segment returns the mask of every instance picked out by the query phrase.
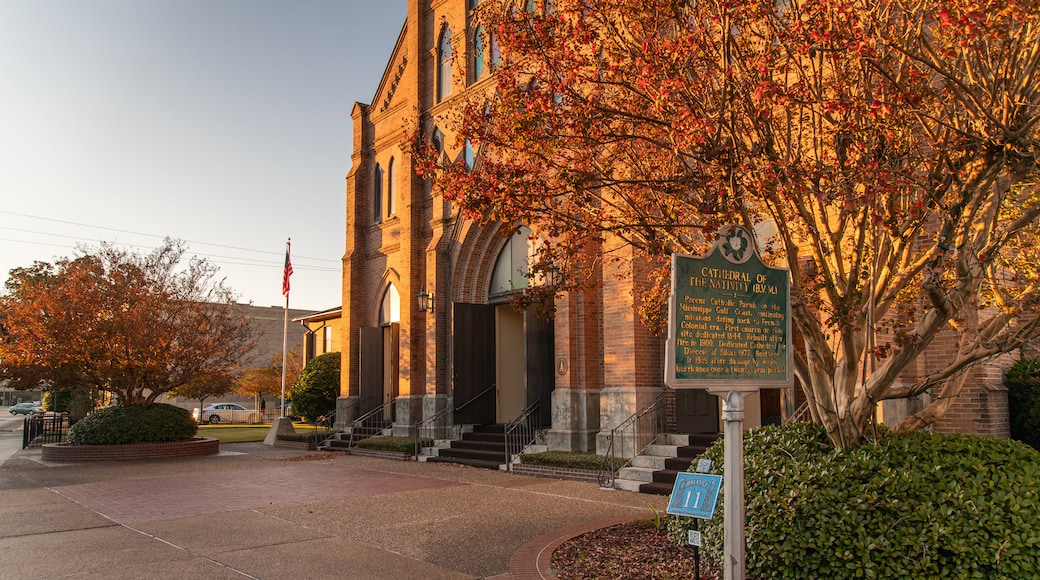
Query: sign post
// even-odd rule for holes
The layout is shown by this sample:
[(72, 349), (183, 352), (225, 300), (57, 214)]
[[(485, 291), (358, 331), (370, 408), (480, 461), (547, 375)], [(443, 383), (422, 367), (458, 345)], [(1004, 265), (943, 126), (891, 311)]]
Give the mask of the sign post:
[(718, 494), (723, 480), (721, 476), (702, 473), (710, 470), (710, 460), (700, 460), (708, 463), (703, 466), (699, 463), (697, 473), (678, 473), (676, 479), (666, 512), (670, 515), (676, 515), (694, 518), (694, 529), (689, 531), (689, 544), (694, 546), (695, 564), (695, 578), (700, 580), (700, 557), (701, 537), (697, 523), (698, 519), (712, 519), (717, 501)]
[(765, 265), (754, 248), (752, 232), (743, 226), (732, 225), (722, 228), (719, 237), (704, 257), (672, 255), (672, 289), (669, 314), (669, 328), (666, 345), (665, 382), (671, 389), (700, 388), (722, 398), (724, 426), (724, 579), (743, 580), (745, 576), (745, 521), (743, 459), (744, 396), (762, 389), (790, 386), (792, 381), (793, 352), (790, 348), (791, 324), (789, 313), (789, 275), (788, 270)]

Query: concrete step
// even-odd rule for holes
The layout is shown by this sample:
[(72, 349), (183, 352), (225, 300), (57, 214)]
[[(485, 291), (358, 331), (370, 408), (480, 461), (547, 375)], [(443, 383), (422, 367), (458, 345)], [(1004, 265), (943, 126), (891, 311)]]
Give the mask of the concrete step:
[(676, 457), (679, 445), (651, 444), (644, 449), (642, 454), (647, 455), (665, 457)]
[(667, 434), (659, 435), (657, 443), (664, 445), (684, 446), (689, 445), (690, 436), (685, 434), (676, 434), (671, 433)]
[(657, 470), (649, 468), (635, 467), (626, 467), (618, 471), (617, 479), (621, 479), (642, 482), (653, 482), (653, 475)]
[(642, 485), (646, 484), (646, 482), (616, 478), (614, 481), (614, 488), (620, 490), (629, 491), (639, 493)]
[(665, 464), (668, 458), (661, 456), (640, 455), (632, 459), (632, 466), (636, 467), (654, 469), (666, 469)]

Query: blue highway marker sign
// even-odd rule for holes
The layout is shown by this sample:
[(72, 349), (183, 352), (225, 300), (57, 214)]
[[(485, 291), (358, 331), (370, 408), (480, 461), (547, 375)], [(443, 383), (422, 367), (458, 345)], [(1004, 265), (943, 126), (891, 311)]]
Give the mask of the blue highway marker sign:
[(712, 519), (723, 477), (719, 475), (692, 473), (678, 473), (666, 512), (667, 514), (704, 519)]

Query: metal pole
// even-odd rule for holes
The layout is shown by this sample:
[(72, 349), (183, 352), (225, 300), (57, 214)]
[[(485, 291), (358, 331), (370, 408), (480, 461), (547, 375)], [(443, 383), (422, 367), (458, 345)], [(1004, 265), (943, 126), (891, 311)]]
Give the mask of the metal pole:
[(745, 518), (743, 456), (744, 393), (732, 390), (723, 401), (724, 439), (724, 580), (745, 580)]
[[(285, 307), (284, 314), (282, 364), (281, 382), (280, 417), (283, 418), (286, 416), (285, 393), (286, 388), (287, 366), (288, 332), (289, 298), (289, 292), (285, 290)], [(289, 263), (290, 248), (291, 240), (287, 240), (286, 249), (286, 263)], [(284, 277), (288, 273), (283, 273)]]
[[(700, 542), (694, 547), (695, 571), (695, 580), (701, 580), (700, 568)], [(694, 530), (699, 533), (699, 518), (693, 518)]]

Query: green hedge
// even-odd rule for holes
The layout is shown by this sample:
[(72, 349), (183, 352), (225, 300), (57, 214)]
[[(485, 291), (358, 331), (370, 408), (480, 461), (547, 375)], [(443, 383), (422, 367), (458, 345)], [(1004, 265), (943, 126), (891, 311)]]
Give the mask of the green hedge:
[(524, 454), (520, 455), (520, 463), (528, 465), (536, 465), (577, 469), (599, 470), (603, 468), (605, 457), (591, 453), (556, 451), (548, 451), (539, 453)]
[[(962, 435), (945, 435), (922, 431), (899, 437), (882, 432), (878, 440), (841, 453), (829, 446), (823, 430), (807, 424), (763, 427), (748, 432), (745, 441), (747, 575), (754, 578), (898, 578), (902, 579), (965, 578), (1040, 578), (1040, 453), (1019, 442)], [(722, 562), (722, 497), (714, 519), (700, 523), (706, 553), (714, 562)], [(669, 518), (669, 529), (676, 541), (684, 541), (691, 521), (686, 518)], [(725, 452), (720, 440), (706, 453), (721, 474)]]
[(115, 405), (92, 412), (69, 428), (68, 441), (74, 444), (95, 445), (177, 441), (193, 438), (197, 431), (197, 425), (188, 410), (168, 404), (154, 403), (145, 407)]
[[(415, 440), (410, 437), (388, 436), (375, 436), (360, 440), (357, 444), (358, 447), (374, 450), (413, 453), (414, 451)], [(423, 446), (433, 445), (431, 440), (423, 440), (419, 442)]]
[(317, 444), (334, 436), (336, 432), (325, 430), (314, 430), (305, 432), (287, 433), (277, 434), (276, 437), (279, 440), (297, 442), (308, 442)]

